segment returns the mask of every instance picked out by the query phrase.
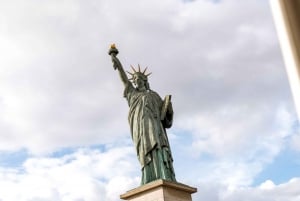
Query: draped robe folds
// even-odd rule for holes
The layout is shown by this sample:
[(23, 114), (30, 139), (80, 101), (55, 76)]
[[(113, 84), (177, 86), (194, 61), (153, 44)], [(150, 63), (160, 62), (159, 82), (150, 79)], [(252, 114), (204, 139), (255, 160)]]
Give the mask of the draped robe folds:
[(168, 139), (165, 128), (160, 118), (163, 101), (157, 93), (151, 90), (143, 91), (139, 91), (133, 87), (131, 83), (128, 83), (125, 89), (124, 94), (128, 102), (130, 108), (128, 118), (130, 126), (132, 138), (136, 149), (138, 159), (142, 168), (142, 178), (141, 185), (145, 184), (154, 180), (161, 179), (176, 181), (172, 162), (173, 161)]

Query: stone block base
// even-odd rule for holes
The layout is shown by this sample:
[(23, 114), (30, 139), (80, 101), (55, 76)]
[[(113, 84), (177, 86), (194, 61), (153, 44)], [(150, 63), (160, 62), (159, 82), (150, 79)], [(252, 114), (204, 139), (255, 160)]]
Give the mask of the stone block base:
[(157, 180), (144, 185), (126, 192), (125, 194), (120, 195), (120, 198), (124, 200), (131, 201), (192, 201), (192, 199), (191, 194), (197, 192), (197, 189), (180, 183), (163, 180)]

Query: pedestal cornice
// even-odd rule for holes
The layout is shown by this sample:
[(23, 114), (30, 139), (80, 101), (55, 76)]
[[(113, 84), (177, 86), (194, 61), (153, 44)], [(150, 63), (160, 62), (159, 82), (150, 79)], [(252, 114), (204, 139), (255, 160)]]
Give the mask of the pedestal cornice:
[(163, 180), (160, 179), (146, 184), (136, 188), (128, 191), (120, 196), (121, 199), (128, 200), (133, 200), (134, 197), (138, 197), (148, 193), (149, 192), (156, 191), (154, 190), (160, 189), (162, 192), (170, 190), (179, 192), (185, 194), (191, 195), (193, 193), (197, 192), (197, 188), (191, 187), (187, 185), (181, 183)]

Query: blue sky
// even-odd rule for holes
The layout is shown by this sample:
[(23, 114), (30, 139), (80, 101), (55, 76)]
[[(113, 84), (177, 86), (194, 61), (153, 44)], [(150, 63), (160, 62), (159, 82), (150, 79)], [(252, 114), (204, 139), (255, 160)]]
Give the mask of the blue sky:
[(183, 1), (143, 1), (131, 0), (122, 2), (114, 0), (88, 1), (74, 0), (29, 1), (13, 0), (0, 2), (0, 153), (0, 201), (119, 201), (119, 195), (139, 185), (141, 173), (131, 139), (127, 120), (128, 106), (123, 96), (123, 87), (107, 53), (110, 44), (115, 42), (120, 52), (118, 56), (126, 70), (132, 65), (148, 66), (150, 86), (163, 97), (171, 93), (175, 115), (173, 127), (168, 132), (174, 160), (177, 181), (199, 188), (192, 200), (231, 201), (243, 200), (256, 201), (300, 201), (300, 137), (299, 126), (279, 45), (268, 1), (236, 0), (211, 1), (207, 0)]
[(270, 165), (266, 166), (264, 170), (258, 175), (254, 184), (259, 184), (263, 181), (270, 179), (276, 184), (278, 184), (286, 182), (292, 178), (293, 177), (299, 177), (300, 173), (299, 167), (300, 163), (299, 158), (299, 154), (289, 150), (284, 150), (278, 155)]

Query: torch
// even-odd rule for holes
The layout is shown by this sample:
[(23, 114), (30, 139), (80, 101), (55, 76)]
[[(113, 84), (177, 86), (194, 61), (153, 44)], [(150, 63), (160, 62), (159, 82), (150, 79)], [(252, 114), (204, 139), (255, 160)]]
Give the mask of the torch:
[(112, 58), (113, 66), (115, 70), (118, 68), (118, 64), (119, 62), (117, 58), (118, 57), (116, 57), (119, 52), (115, 45), (116, 44), (111, 44), (110, 48), (108, 52), (108, 53), (111, 57)]

